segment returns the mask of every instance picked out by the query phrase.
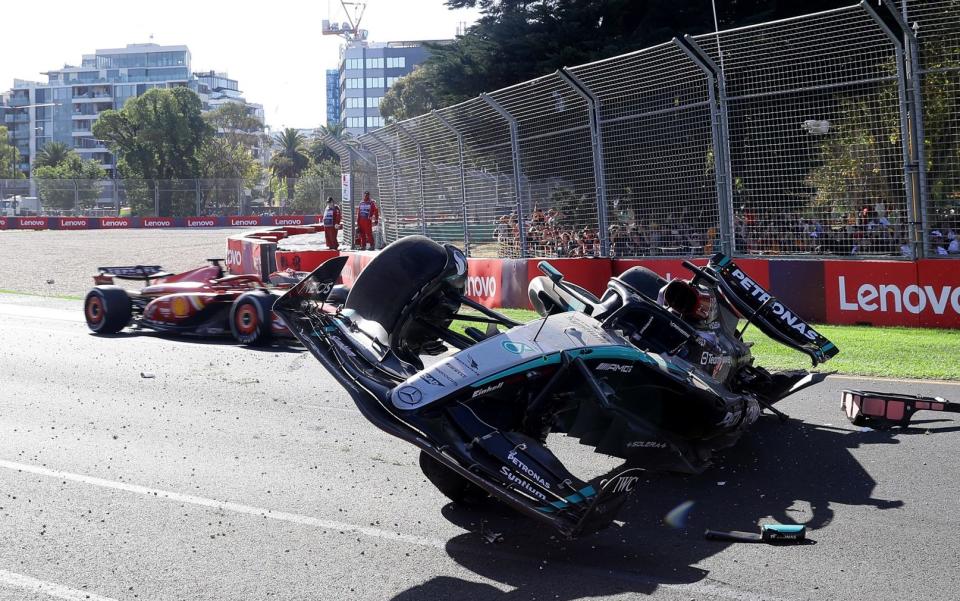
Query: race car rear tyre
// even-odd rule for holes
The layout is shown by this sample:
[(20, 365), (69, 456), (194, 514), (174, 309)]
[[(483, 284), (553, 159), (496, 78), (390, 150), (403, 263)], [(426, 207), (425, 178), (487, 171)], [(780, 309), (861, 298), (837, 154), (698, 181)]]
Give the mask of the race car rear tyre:
[(658, 298), (660, 289), (667, 284), (666, 280), (654, 272), (644, 267), (638, 266), (629, 269), (617, 278), (655, 302)]
[(419, 457), (419, 464), (422, 471), (429, 481), (442, 493), (453, 502), (460, 503), (466, 503), (479, 501), (486, 496), (483, 490), (444, 465), (422, 450)]
[(91, 331), (100, 334), (113, 334), (119, 332), (130, 323), (132, 316), (132, 302), (126, 290), (117, 286), (109, 285), (102, 285), (94, 287), (87, 295), (84, 302), (84, 313), (87, 324)]
[(272, 308), (275, 297), (266, 292), (260, 291), (251, 291), (243, 294), (234, 301), (230, 313), (230, 322), (231, 332), (235, 340), (242, 344), (250, 346), (261, 346), (269, 343), (272, 338)]

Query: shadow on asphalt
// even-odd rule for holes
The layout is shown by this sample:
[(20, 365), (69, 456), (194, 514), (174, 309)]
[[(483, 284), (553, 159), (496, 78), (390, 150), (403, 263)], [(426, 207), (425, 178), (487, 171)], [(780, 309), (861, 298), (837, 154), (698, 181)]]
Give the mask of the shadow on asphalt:
[[(475, 600), (556, 599), (563, 601), (632, 592), (651, 593), (662, 584), (691, 584), (704, 579), (709, 573), (694, 565), (728, 547), (731, 543), (704, 540), (705, 528), (759, 532), (758, 522), (766, 517), (781, 523), (806, 523), (809, 539), (817, 540), (817, 530), (832, 522), (831, 503), (867, 506), (881, 510), (900, 507), (904, 503), (872, 498), (875, 482), (850, 452), (863, 445), (899, 444), (894, 435), (905, 432), (859, 431), (806, 424), (795, 420), (782, 424), (768, 416), (703, 474), (695, 476), (662, 475), (653, 477), (619, 513), (623, 523), (574, 541), (563, 540), (542, 527), (493, 502), (472, 509), (449, 504), (442, 510), (446, 519), (471, 531), (449, 540), (445, 548), (452, 559), (475, 574), (514, 589), (506, 593), (495, 586), (442, 575), (394, 596), (394, 601), (458, 598)], [(662, 521), (668, 512), (688, 499), (695, 503), (682, 528), (671, 528)], [(503, 542), (492, 544), (486, 541), (491, 532), (502, 533)]]

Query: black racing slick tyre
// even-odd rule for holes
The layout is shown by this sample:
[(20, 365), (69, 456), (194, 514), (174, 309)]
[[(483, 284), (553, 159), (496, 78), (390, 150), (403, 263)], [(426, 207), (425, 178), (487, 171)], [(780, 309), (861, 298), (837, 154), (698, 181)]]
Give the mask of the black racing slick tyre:
[(444, 465), (422, 450), (419, 456), (419, 464), (422, 471), (429, 481), (442, 493), (453, 502), (460, 503), (477, 502), (486, 496), (483, 490)]
[(119, 332), (130, 323), (132, 316), (132, 302), (126, 290), (117, 286), (109, 285), (102, 285), (94, 288), (87, 294), (84, 303), (84, 313), (86, 322), (91, 331), (98, 334), (113, 334)]
[(268, 344), (272, 338), (272, 308), (275, 298), (267, 292), (259, 291), (251, 291), (243, 294), (234, 301), (230, 313), (230, 326), (232, 335), (239, 343), (250, 346), (259, 346)]

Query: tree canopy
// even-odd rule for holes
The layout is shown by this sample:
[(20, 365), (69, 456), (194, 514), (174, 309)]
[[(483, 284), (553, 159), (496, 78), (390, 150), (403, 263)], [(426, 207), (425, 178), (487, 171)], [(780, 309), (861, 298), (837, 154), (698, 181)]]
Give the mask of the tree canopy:
[(310, 164), (310, 159), (306, 153), (306, 138), (294, 128), (287, 128), (274, 136), (274, 143), (277, 149), (270, 161), (270, 169), (275, 177), (286, 180), (287, 199), (291, 199), (294, 193), (293, 180), (298, 177)]
[(8, 130), (5, 126), (0, 126), (0, 179), (20, 179), (24, 177), (21, 171), (19, 170), (20, 154), (16, 147), (9, 143)]
[[(449, 44), (431, 45), (432, 55), (421, 67), (395, 84), (384, 98), (380, 112), (389, 119), (396, 120), (417, 116), (432, 109), (451, 105), (487, 92), (550, 73), (564, 66), (571, 66), (611, 57), (666, 41), (675, 36), (713, 31), (711, 4), (705, 0), (663, 2), (624, 0), (446, 0), (449, 8), (480, 8), (482, 16), (465, 34)], [(725, 28), (813, 12), (853, 4), (848, 0), (728, 0), (717, 3), (719, 26)]]
[(201, 115), (202, 105), (198, 95), (186, 88), (179, 87), (170, 89), (153, 89), (140, 96), (129, 99), (121, 110), (108, 110), (100, 114), (92, 129), (95, 138), (105, 140), (108, 146), (118, 157), (117, 168), (124, 177), (148, 179), (179, 179), (195, 177), (200, 171), (198, 152), (213, 135), (214, 130)]
[(31, 175), (38, 180), (39, 192), (44, 201), (44, 206), (64, 210), (94, 207), (100, 195), (98, 181), (106, 178), (106, 172), (99, 163), (93, 160), (84, 160), (72, 149), (58, 142), (51, 142), (46, 145), (41, 153), (44, 157), (45, 163), (41, 165), (35, 164)]

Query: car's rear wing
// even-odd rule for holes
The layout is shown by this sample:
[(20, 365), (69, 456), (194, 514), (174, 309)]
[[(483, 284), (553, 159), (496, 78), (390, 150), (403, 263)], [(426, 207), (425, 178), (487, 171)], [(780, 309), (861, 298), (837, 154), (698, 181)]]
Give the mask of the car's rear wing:
[(148, 282), (152, 279), (157, 279), (171, 275), (171, 273), (165, 272), (161, 266), (153, 265), (151, 266), (139, 265), (133, 266), (97, 267), (98, 274), (93, 277), (96, 284), (110, 284), (114, 278), (129, 280), (140, 280)]
[(730, 258), (722, 254), (717, 254), (711, 258), (706, 270), (716, 277), (718, 285), (725, 297), (741, 314), (749, 322), (754, 324), (769, 337), (781, 343), (804, 353), (811, 357), (814, 365), (825, 362), (840, 351), (837, 347), (783, 303), (773, 296), (735, 264)]

